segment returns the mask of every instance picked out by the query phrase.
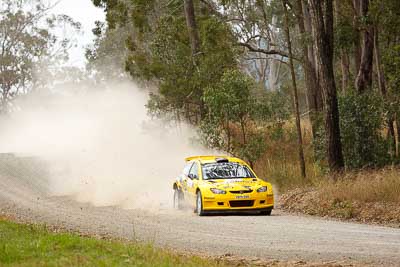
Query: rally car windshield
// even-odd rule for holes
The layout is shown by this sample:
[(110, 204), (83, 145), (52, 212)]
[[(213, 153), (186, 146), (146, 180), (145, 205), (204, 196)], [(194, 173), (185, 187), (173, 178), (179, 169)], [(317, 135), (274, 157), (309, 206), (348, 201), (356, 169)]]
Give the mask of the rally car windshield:
[(249, 168), (245, 166), (238, 163), (228, 162), (222, 163), (207, 163), (202, 165), (203, 180), (218, 179), (225, 179), (246, 178), (255, 178), (254, 174), (250, 170)]

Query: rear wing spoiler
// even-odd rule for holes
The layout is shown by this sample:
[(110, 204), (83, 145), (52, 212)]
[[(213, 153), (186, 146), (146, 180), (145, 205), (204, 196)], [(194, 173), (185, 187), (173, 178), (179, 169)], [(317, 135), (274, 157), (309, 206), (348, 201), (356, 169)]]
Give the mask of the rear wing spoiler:
[(207, 160), (211, 161), (222, 162), (228, 162), (231, 160), (240, 162), (241, 160), (227, 156), (191, 156), (193, 157), (188, 157), (184, 160), (187, 162), (198, 159), (198, 160), (202, 160), (207, 161)]
[(213, 160), (218, 157), (220, 156), (192, 156), (190, 157), (185, 158), (186, 163), (187, 162), (197, 159), (209, 160)]

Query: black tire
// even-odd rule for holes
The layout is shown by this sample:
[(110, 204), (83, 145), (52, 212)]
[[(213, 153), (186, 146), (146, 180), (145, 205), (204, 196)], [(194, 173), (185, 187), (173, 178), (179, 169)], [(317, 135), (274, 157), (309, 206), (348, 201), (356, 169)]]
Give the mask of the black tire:
[(174, 191), (173, 205), (174, 209), (181, 210), (183, 207), (183, 195), (182, 191), (177, 188), (175, 188)]
[(260, 212), (260, 214), (266, 216), (270, 216), (272, 212), (272, 210), (264, 210)]
[(203, 206), (202, 195), (200, 191), (198, 191), (196, 197), (196, 205), (195, 214), (196, 212), (198, 216), (203, 216), (204, 214)]

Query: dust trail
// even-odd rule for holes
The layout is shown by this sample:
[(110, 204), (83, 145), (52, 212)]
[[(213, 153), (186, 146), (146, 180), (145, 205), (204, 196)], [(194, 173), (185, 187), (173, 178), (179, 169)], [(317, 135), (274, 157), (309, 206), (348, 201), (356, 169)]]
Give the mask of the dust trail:
[(50, 193), (56, 195), (72, 195), (79, 201), (90, 202), (96, 205), (120, 205), (127, 208), (164, 208), (170, 206), (172, 182), (182, 167), (186, 156), (197, 154), (211, 153), (193, 144), (194, 130), (187, 125), (171, 126), (157, 120), (151, 120), (147, 115), (145, 105), (147, 101), (147, 94), (130, 81), (108, 82), (106, 89), (93, 89), (64, 87), (53, 92), (37, 93), (18, 99), (16, 104), (20, 109), (0, 121), (0, 153), (14, 153), (38, 157), (49, 163), (50, 180), (48, 185)]

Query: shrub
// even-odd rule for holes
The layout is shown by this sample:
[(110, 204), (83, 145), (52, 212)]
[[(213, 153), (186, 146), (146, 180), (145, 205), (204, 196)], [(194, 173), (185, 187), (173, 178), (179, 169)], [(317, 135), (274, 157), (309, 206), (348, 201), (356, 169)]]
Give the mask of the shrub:
[(341, 135), (343, 148), (343, 152), (346, 166), (350, 168), (371, 167), (381, 166), (387, 164), (391, 159), (388, 150), (388, 144), (381, 134), (384, 128), (386, 115), (384, 102), (381, 96), (373, 93), (357, 94), (352, 92), (345, 95), (340, 96), (339, 101)]

